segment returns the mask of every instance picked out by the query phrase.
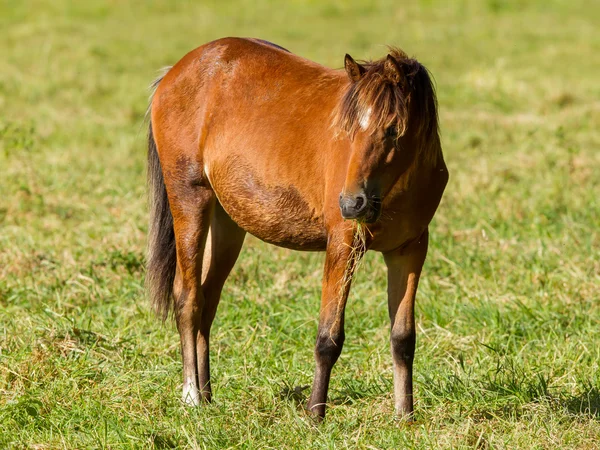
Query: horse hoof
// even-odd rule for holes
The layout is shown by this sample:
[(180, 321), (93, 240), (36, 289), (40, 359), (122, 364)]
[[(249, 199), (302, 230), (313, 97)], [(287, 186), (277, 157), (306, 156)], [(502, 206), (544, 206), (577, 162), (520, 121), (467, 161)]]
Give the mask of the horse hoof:
[(189, 406), (195, 407), (200, 405), (200, 397), (199, 392), (197, 388), (191, 379), (187, 379), (183, 387), (182, 399), (183, 403)]

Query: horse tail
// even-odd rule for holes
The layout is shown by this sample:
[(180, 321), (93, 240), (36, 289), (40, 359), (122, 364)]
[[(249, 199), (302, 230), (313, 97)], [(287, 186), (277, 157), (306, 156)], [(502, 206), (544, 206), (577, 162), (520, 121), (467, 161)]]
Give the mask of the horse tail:
[[(165, 321), (171, 309), (173, 286), (176, 269), (176, 251), (173, 218), (169, 203), (161, 165), (158, 154), (156, 143), (153, 135), (152, 122), (150, 118), (148, 132), (147, 176), (149, 212), (150, 216), (148, 234), (148, 246), (146, 280), (146, 288), (153, 307), (158, 315)], [(159, 79), (153, 84), (153, 88), (157, 86), (161, 79)]]

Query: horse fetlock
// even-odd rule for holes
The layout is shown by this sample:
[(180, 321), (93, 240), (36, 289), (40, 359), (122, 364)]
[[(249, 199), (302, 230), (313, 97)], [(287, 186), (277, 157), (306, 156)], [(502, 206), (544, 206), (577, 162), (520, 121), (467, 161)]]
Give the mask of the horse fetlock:
[(191, 406), (200, 406), (200, 394), (195, 382), (191, 377), (188, 377), (184, 383), (183, 388), (182, 396), (182, 400), (186, 405)]
[(412, 423), (414, 420), (414, 415), (412, 403), (412, 396), (410, 396), (410, 400), (407, 399), (406, 401), (399, 403), (401, 404), (396, 404), (395, 409), (395, 413), (397, 418), (404, 422), (408, 423)]

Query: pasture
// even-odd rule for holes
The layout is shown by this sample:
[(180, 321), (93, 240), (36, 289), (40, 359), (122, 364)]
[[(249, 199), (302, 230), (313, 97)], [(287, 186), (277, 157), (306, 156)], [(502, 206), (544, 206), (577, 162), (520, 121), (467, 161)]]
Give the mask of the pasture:
[[(600, 441), (600, 34), (600, 3), (580, 1), (446, 1), (292, 1), (182, 2), (0, 0), (0, 448), (476, 448), (595, 449)], [(384, 264), (380, 254), (369, 253), (358, 272), (347, 303), (345, 348), (333, 371), (326, 422), (316, 426), (302, 411), (312, 380), (323, 254), (294, 252), (270, 246), (250, 236), (224, 290), (211, 337), (213, 404), (193, 410), (180, 403), (181, 365), (178, 334), (172, 321), (161, 324), (150, 309), (143, 290), (147, 220), (145, 189), (147, 87), (163, 66), (171, 65), (196, 46), (229, 35), (261, 37), (329, 67), (342, 67), (345, 52), (359, 59), (383, 57), (387, 44), (399, 46), (427, 66), (436, 79), (444, 154), (451, 178), (430, 230), (430, 245), (416, 301), (417, 339), (414, 370), (416, 424), (404, 425), (393, 418), (392, 379)]]

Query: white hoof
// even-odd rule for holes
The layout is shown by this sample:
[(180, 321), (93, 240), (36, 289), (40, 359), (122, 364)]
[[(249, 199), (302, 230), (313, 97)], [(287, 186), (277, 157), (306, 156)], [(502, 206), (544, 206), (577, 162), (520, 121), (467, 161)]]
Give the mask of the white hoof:
[(189, 406), (198, 406), (200, 403), (200, 397), (199, 392), (194, 382), (191, 378), (188, 378), (184, 384), (183, 389), (182, 399), (185, 404)]

